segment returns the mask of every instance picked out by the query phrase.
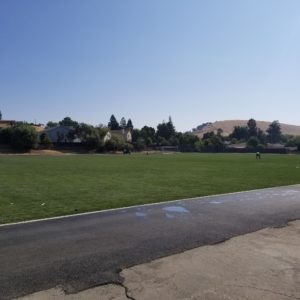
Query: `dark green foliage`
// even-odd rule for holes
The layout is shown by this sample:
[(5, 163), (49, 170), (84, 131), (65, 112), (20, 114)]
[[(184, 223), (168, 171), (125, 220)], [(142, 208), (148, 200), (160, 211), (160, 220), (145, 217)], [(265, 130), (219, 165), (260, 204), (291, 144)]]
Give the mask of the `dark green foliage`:
[(280, 123), (276, 120), (277, 121), (273, 121), (269, 126), (267, 130), (267, 140), (271, 143), (279, 143), (281, 140), (281, 136), (282, 136)]
[(0, 120), (2, 120), (2, 113), (0, 109)]
[(297, 136), (296, 139), (296, 145), (298, 149), (299, 152), (300, 150), (300, 136)]
[(140, 136), (134, 144), (136, 150), (141, 151), (145, 149), (146, 148), (146, 144), (144, 139), (141, 137)]
[(203, 136), (203, 150), (209, 152), (220, 152), (224, 151), (225, 147), (222, 137), (219, 136), (214, 134), (214, 132), (208, 132), (210, 133), (205, 133)]
[(164, 137), (158, 136), (157, 141), (160, 146), (171, 146), (170, 142), (166, 139)]
[(266, 144), (267, 138), (265, 133), (260, 129), (258, 129), (257, 132), (257, 138), (261, 144)]
[(24, 124), (20, 125), (18, 125), (12, 128), (11, 143), (14, 148), (21, 151), (26, 151), (31, 149), (35, 147), (37, 143), (38, 139), (38, 136), (36, 131), (32, 126)]
[(47, 149), (50, 148), (50, 147), (52, 143), (49, 137), (46, 133), (42, 133), (39, 138), (39, 142), (40, 146)]
[(128, 119), (126, 127), (127, 129), (131, 129), (132, 130), (134, 128), (132, 123), (131, 119)]
[(285, 146), (288, 147), (297, 147), (297, 150), (300, 151), (300, 136), (290, 136), (285, 138), (287, 139)]
[(106, 141), (105, 145), (105, 149), (108, 151), (113, 151), (111, 152), (119, 151), (123, 150), (125, 146), (125, 143), (120, 138), (116, 136), (112, 136), (108, 141)]
[(6, 127), (8, 128), (4, 128), (0, 130), (0, 144), (10, 144), (11, 142), (12, 131), (12, 127)]
[(58, 126), (59, 124), (56, 122), (49, 121), (46, 125), (47, 130), (49, 128), (53, 128)]
[(221, 137), (223, 133), (223, 129), (219, 128), (217, 130), (217, 135)]
[(183, 133), (177, 133), (176, 136), (177, 138), (180, 151), (186, 152), (199, 151), (196, 147), (196, 143), (199, 142), (199, 138), (195, 135), (190, 133), (186, 133), (182, 134)]
[(157, 137), (160, 137), (166, 139), (164, 140), (168, 140), (173, 136), (174, 136), (176, 132), (171, 117), (169, 117), (169, 121), (167, 123), (163, 122), (163, 123), (157, 125)]
[(248, 136), (249, 138), (254, 136), (255, 138), (257, 135), (257, 126), (256, 121), (252, 118), (247, 122), (248, 130)]
[(247, 146), (251, 148), (257, 148), (258, 144), (259, 146), (259, 142), (258, 138), (257, 138), (253, 136), (252, 137), (251, 136), (247, 142)]
[[(247, 126), (235, 126), (233, 132), (230, 134), (229, 139), (235, 139), (235, 141), (247, 141), (253, 137), (255, 137), (258, 141), (258, 143), (263, 144), (267, 143), (266, 142), (266, 136), (264, 132), (261, 129), (257, 128), (257, 125), (255, 120), (253, 119), (249, 119), (247, 123)], [(254, 141), (250, 141), (250, 145), (252, 142)]]
[(104, 144), (103, 140), (108, 130), (107, 129), (100, 126), (96, 127), (84, 123), (80, 123), (75, 129), (74, 134), (74, 138), (76, 138), (80, 139), (82, 143), (86, 145), (88, 149), (92, 150), (93, 149), (98, 149), (98, 150), (103, 148)]
[(155, 135), (156, 133), (154, 128), (146, 126), (145, 126), (141, 129), (140, 134), (140, 136), (144, 139), (145, 143), (148, 147), (154, 144), (155, 144), (156, 140), (156, 136)]
[(110, 120), (108, 124), (108, 128), (110, 128), (112, 130), (119, 130), (120, 128), (120, 126), (117, 120), (113, 114), (110, 118)]
[(230, 136), (230, 138), (234, 138), (238, 140), (246, 140), (248, 136), (248, 127), (242, 126), (235, 126), (233, 131)]
[(140, 138), (141, 136), (141, 131), (138, 129), (133, 129), (132, 132), (132, 141), (133, 143), (137, 141), (139, 137)]
[(74, 121), (69, 117), (65, 117), (64, 119), (59, 122), (59, 125), (64, 126), (76, 127), (78, 124), (78, 122)]

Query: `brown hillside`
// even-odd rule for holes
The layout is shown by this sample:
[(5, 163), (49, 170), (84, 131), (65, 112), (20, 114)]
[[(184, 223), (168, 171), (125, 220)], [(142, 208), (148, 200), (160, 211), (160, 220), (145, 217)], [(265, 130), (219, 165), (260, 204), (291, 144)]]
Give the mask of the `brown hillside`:
[[(223, 136), (227, 136), (232, 133), (233, 130), (235, 126), (247, 126), (247, 124), (248, 120), (227, 120), (223, 121), (217, 121), (213, 123), (206, 124), (201, 130), (197, 130), (193, 132), (199, 137), (202, 138), (203, 134), (209, 132), (213, 131), (216, 133), (220, 127), (223, 131)], [(300, 137), (300, 126), (280, 123), (282, 132), (284, 134), (295, 135), (299, 135)], [(263, 121), (256, 121), (257, 125), (257, 127), (264, 131), (266, 131), (268, 127), (271, 122)]]

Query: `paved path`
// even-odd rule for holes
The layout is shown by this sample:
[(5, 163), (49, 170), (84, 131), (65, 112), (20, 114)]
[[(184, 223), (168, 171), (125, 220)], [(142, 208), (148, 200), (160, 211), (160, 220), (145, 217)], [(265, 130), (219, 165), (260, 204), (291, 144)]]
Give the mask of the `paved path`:
[(210, 197), (124, 209), (74, 217), (23, 224), (0, 227), (0, 299), (8, 299), (61, 285), (68, 292), (74, 292), (97, 285), (112, 282), (120, 282), (119, 270), (164, 256), (203, 245), (214, 244), (236, 236), (270, 226), (281, 226), (292, 220), (300, 219), (300, 185), (219, 196)]

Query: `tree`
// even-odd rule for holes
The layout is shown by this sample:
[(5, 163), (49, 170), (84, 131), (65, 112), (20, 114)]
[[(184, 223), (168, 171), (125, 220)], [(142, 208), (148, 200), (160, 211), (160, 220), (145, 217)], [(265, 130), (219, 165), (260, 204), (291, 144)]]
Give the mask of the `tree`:
[(248, 137), (252, 137), (252, 136), (256, 137), (257, 135), (257, 126), (256, 121), (252, 118), (247, 122), (248, 130)]
[(119, 124), (117, 120), (113, 114), (112, 114), (110, 118), (110, 120), (108, 124), (108, 127), (112, 130), (119, 130), (120, 128)]
[(133, 130), (134, 127), (133, 126), (131, 119), (128, 119), (126, 127), (128, 129)]
[(14, 127), (12, 131), (11, 142), (13, 147), (18, 150), (29, 150), (33, 148), (34, 148), (37, 143), (38, 137), (36, 130), (31, 126), (26, 124), (22, 124)]
[(104, 146), (104, 138), (107, 132), (107, 129), (100, 126), (96, 127), (92, 127), (92, 129), (89, 133), (85, 135), (85, 139), (83, 141), (85, 142), (88, 149), (96, 149), (101, 152), (103, 150)]
[(179, 142), (179, 146), (181, 151), (189, 152), (197, 150), (196, 145), (196, 144), (199, 140), (198, 136), (190, 133), (177, 133), (176, 136)]
[(266, 135), (263, 130), (262, 130), (259, 128), (258, 127), (257, 133), (257, 137), (261, 144), (266, 144)]
[(46, 124), (46, 128), (53, 128), (58, 126), (59, 124), (56, 122), (50, 121)]
[(247, 142), (247, 146), (251, 148), (255, 148), (259, 145), (259, 141), (256, 137), (252, 136), (252, 138), (251, 136)]
[(126, 129), (127, 123), (126, 124), (126, 120), (123, 116), (120, 121), (120, 126), (122, 129)]
[(217, 134), (220, 138), (221, 137), (223, 133), (223, 129), (222, 128), (218, 128), (217, 130)]
[(64, 119), (59, 122), (59, 125), (64, 126), (68, 126), (73, 127), (78, 126), (78, 122), (74, 121), (69, 117), (65, 117)]
[(300, 151), (300, 136), (296, 136), (295, 138), (295, 142), (297, 143), (295, 143), (297, 147), (298, 151)]
[(163, 123), (157, 125), (157, 137), (161, 137), (167, 140), (168, 140), (173, 136), (174, 136), (176, 132), (171, 117), (169, 117), (169, 121), (167, 123), (163, 122)]
[(271, 143), (277, 143), (281, 141), (282, 134), (281, 131), (281, 127), (279, 121), (275, 120), (277, 121), (273, 121), (269, 126), (267, 130), (267, 140)]
[(224, 150), (225, 146), (223, 141), (221, 137), (217, 135), (212, 131), (212, 132), (205, 133), (203, 136), (203, 144), (204, 144), (203, 148), (205, 151), (214, 152), (220, 152)]
[(144, 139), (147, 146), (149, 146), (155, 143), (155, 129), (151, 127), (145, 126), (140, 130), (140, 136)]
[(2, 113), (0, 109), (0, 120), (2, 120)]
[(10, 144), (11, 142), (12, 131), (12, 127), (7, 127), (0, 130), (0, 144)]
[(50, 147), (52, 143), (50, 138), (49, 137), (46, 133), (42, 133), (40, 136), (40, 140), (39, 144), (43, 147), (47, 149)]
[(132, 141), (133, 143), (137, 142), (137, 141), (141, 136), (141, 131), (138, 129), (133, 129), (132, 132)]
[(114, 151), (114, 152), (119, 150), (123, 150), (124, 146), (125, 148), (125, 144), (119, 137), (115, 136), (112, 136), (111, 139), (110, 139), (105, 143), (105, 147), (107, 151)]
[(248, 127), (242, 126), (235, 126), (233, 131), (230, 136), (231, 139), (236, 138), (234, 139), (241, 140), (246, 140), (248, 136)]
[(70, 131), (72, 134), (70, 137), (72, 139), (78, 138), (83, 142), (85, 142), (88, 136), (92, 135), (94, 130), (94, 127), (85, 123), (79, 123), (75, 128), (73, 132), (73, 134), (72, 131)]

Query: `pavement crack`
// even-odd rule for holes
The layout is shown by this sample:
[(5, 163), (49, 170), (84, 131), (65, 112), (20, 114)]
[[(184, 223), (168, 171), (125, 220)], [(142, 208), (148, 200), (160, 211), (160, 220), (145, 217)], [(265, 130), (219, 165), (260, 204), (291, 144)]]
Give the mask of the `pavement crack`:
[(246, 288), (253, 289), (265, 292), (271, 293), (277, 295), (286, 297), (292, 299), (296, 300), (300, 300), (300, 298), (295, 296), (293, 296), (278, 292), (267, 289), (255, 287), (256, 286), (239, 285), (225, 285), (228, 286), (242, 288)]
[(101, 286), (114, 285), (122, 287), (124, 290), (125, 295), (127, 299), (133, 300), (137, 300), (137, 299), (129, 295), (129, 288), (126, 286), (125, 286), (123, 282), (117, 281), (111, 281), (104, 284), (99, 285)]
[(133, 300), (138, 300), (133, 297), (129, 295), (129, 290), (127, 286), (126, 286), (122, 283), (118, 284), (123, 287), (125, 291), (125, 295), (128, 299)]

